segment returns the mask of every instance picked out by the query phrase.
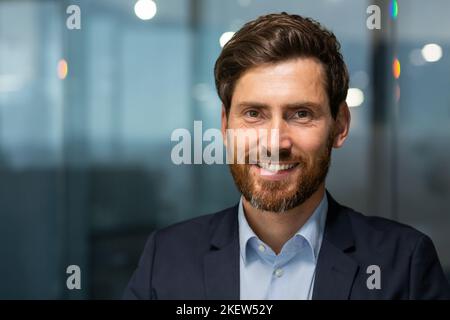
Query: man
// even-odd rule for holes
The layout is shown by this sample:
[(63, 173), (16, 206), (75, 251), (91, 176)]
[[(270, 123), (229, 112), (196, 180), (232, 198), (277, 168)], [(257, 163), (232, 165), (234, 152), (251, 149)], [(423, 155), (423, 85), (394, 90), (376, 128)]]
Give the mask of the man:
[[(450, 297), (448, 284), (430, 238), (410, 227), (378, 217), (367, 217), (337, 203), (325, 189), (325, 180), (331, 159), (331, 150), (342, 146), (349, 132), (350, 114), (345, 101), (349, 79), (346, 67), (339, 50), (340, 46), (334, 35), (313, 20), (284, 13), (263, 16), (246, 24), (224, 47), (215, 65), (215, 81), (222, 104), (222, 129), (227, 149), (232, 149), (225, 130), (234, 129), (248, 130), (255, 129), (276, 130), (278, 136), (267, 144), (267, 154), (277, 152), (278, 161), (261, 161), (230, 164), (231, 173), (242, 196), (238, 205), (220, 212), (183, 222), (151, 233), (138, 266), (126, 289), (124, 298), (131, 299), (444, 299)], [(247, 160), (251, 143), (245, 146)]]

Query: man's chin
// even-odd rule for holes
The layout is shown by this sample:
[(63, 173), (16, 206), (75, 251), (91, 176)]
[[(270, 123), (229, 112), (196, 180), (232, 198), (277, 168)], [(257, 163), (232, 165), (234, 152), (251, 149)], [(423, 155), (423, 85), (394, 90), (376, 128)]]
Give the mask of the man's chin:
[(279, 213), (285, 212), (299, 205), (294, 197), (283, 197), (279, 198), (277, 197), (273, 197), (269, 199), (262, 196), (253, 196), (249, 199), (247, 199), (251, 206), (258, 210), (270, 212)]
[[(252, 188), (248, 189), (247, 190), (246, 194), (243, 193), (246, 200), (255, 208), (260, 210), (280, 213), (287, 211), (303, 204), (317, 189), (317, 187), (306, 188), (299, 187), (298, 181), (303, 178), (298, 176), (297, 180), (293, 179), (290, 179), (278, 181), (269, 181), (258, 178), (252, 181)], [(319, 184), (315, 184), (316, 187)]]
[[(253, 207), (260, 210), (274, 212), (282, 212), (291, 209), (300, 204), (297, 201), (296, 193), (290, 188), (285, 188), (279, 183), (275, 182), (271, 182), (271, 188), (268, 189), (264, 188), (260, 188), (256, 190), (253, 190), (244, 196), (247, 201)], [(279, 188), (277, 188), (276, 184), (280, 184)]]
[(267, 179), (267, 177), (261, 174), (261, 170), (254, 165), (246, 165), (244, 166), (230, 166), (236, 185), (250, 205), (255, 208), (263, 211), (276, 212), (285, 212), (302, 204), (311, 194), (308, 185), (308, 179), (302, 174), (303, 170), (298, 166), (294, 168), (287, 174), (275, 179)]

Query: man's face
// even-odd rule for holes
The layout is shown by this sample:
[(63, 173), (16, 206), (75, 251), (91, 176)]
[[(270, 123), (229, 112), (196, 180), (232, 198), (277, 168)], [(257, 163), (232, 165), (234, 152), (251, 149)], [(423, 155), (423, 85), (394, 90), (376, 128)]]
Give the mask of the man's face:
[[(256, 164), (237, 164), (236, 158), (230, 167), (235, 183), (245, 198), (254, 207), (265, 211), (282, 212), (293, 208), (303, 203), (324, 183), (330, 162), (331, 152), (334, 142), (334, 132), (335, 122), (331, 115), (328, 98), (325, 89), (325, 75), (322, 65), (314, 59), (306, 58), (298, 58), (274, 64), (259, 66), (246, 71), (236, 83), (228, 118), (222, 110), (222, 130), (225, 135), (225, 129), (258, 130), (263, 129), (268, 130), (277, 129), (279, 135), (275, 142), (270, 140), (266, 143), (268, 153), (275, 149), (275, 143), (279, 147), (278, 163), (260, 161)], [(249, 147), (254, 141), (245, 145), (245, 152), (248, 158)], [(260, 135), (255, 139), (261, 139)]]

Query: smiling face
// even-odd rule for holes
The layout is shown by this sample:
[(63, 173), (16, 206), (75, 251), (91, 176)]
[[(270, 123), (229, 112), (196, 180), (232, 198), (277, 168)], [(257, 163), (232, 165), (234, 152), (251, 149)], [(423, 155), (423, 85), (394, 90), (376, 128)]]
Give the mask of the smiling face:
[[(247, 201), (255, 208), (273, 212), (283, 212), (301, 204), (310, 197), (324, 183), (329, 166), (332, 146), (340, 147), (346, 135), (336, 138), (336, 122), (331, 115), (328, 98), (325, 88), (326, 76), (320, 62), (311, 58), (297, 58), (273, 64), (267, 64), (249, 69), (236, 82), (228, 115), (223, 107), (222, 112), (222, 130), (225, 135), (225, 129), (258, 130), (263, 129), (267, 130), (276, 129), (279, 135), (276, 140), (269, 140), (267, 144), (268, 151), (279, 150), (277, 163), (261, 160), (256, 164), (237, 164), (235, 160), (230, 166), (231, 172), (237, 186)], [(256, 142), (247, 143), (245, 152), (248, 156), (248, 147)]]

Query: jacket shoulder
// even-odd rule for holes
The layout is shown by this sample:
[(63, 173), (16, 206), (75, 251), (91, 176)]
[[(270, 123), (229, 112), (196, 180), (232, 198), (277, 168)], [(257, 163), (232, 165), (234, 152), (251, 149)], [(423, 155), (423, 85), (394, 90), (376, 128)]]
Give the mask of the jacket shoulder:
[(392, 246), (395, 242), (395, 246), (400, 245), (411, 252), (420, 241), (431, 241), (427, 235), (409, 225), (386, 218), (377, 216), (367, 216), (355, 210), (345, 207), (346, 211), (351, 222), (353, 232), (357, 241), (361, 242), (362, 241), (369, 242), (375, 245), (383, 247), (388, 246)]

